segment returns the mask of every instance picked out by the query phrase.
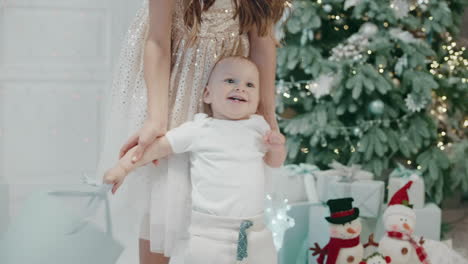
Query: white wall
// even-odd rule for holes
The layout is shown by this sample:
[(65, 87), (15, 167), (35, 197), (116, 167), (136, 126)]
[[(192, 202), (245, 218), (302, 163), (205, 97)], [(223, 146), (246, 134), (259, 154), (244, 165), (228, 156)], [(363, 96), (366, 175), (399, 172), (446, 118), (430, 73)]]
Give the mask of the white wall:
[(5, 229), (8, 219), (15, 214), (25, 196), (32, 190), (41, 187), (62, 184), (74, 184), (80, 182), (80, 177), (83, 172), (92, 173), (95, 168), (98, 156), (99, 137), (101, 129), (101, 108), (103, 97), (110, 88), (110, 79), (122, 40), (131, 19), (142, 0), (0, 0), (0, 234)]

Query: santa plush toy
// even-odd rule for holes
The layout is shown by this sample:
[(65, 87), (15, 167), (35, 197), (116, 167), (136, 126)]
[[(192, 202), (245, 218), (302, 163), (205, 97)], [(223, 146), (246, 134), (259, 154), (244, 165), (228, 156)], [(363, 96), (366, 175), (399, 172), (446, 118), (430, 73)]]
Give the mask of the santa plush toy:
[(388, 206), (383, 215), (383, 222), (386, 233), (379, 243), (379, 252), (386, 256), (390, 256), (393, 264), (416, 264), (420, 263), (425, 264), (430, 264), (430, 262), (426, 252), (423, 246), (424, 241), (422, 238), (418, 240), (413, 237), (416, 221), (416, 215), (412, 208), (409, 199), (408, 192), (413, 182), (409, 181), (406, 185), (396, 192), (389, 202)]
[(362, 227), (359, 215), (359, 209), (352, 207), (353, 198), (344, 198), (329, 200), (326, 204), (329, 206), (331, 215), (325, 219), (329, 222), (330, 239), (329, 243), (321, 250), (320, 246), (315, 242), (315, 248), (309, 248), (314, 251), (313, 256), (319, 255), (317, 261), (319, 264), (323, 264), (326, 256), (326, 264), (358, 264), (362, 260), (364, 252), (363, 246), (360, 242), (360, 235)]
[(359, 263), (362, 264), (382, 264), (391, 263), (391, 258), (387, 256), (385, 256), (379, 253), (374, 253)]

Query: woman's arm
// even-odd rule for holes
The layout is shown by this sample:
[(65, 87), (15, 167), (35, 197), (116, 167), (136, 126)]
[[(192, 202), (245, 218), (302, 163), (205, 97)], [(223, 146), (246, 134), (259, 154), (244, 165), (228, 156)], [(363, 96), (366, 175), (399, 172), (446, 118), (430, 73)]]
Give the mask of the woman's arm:
[(141, 166), (143, 166), (149, 163), (153, 160), (163, 158), (168, 156), (173, 153), (172, 148), (169, 142), (165, 136), (163, 136), (158, 138), (153, 142), (149, 145), (142, 157), (139, 161), (135, 163), (131, 162), (131, 158), (136, 148), (133, 148), (118, 162), (129, 172)]
[(148, 146), (159, 136), (164, 135), (167, 129), (168, 117), (168, 96), (170, 75), (171, 55), (171, 38), (172, 16), (174, 5), (174, 0), (149, 0), (149, 32), (145, 43), (143, 60), (144, 66), (144, 78), (147, 89), (147, 112), (148, 116), (142, 128), (129, 138), (120, 151), (120, 157), (123, 157), (127, 151), (136, 146), (135, 157), (135, 161), (139, 160)]
[(122, 184), (129, 173), (135, 169), (141, 166), (145, 165), (153, 160), (165, 157), (171, 155), (173, 152), (172, 148), (169, 142), (165, 136), (158, 138), (149, 145), (147, 149), (143, 154), (140, 160), (133, 162), (132, 160), (138, 147), (136, 146), (132, 148), (118, 161), (116, 165), (107, 171), (106, 172), (103, 178), (104, 183), (111, 184), (113, 185), (112, 191), (113, 195)]
[(275, 114), (275, 85), (276, 63), (276, 42), (273, 36), (273, 26), (271, 29), (269, 35), (261, 37), (257, 35), (259, 34), (255, 26), (254, 29), (249, 32), (250, 48), (250, 53), (249, 55), (250, 59), (256, 63), (260, 72), (260, 96), (259, 113), (262, 114), (273, 130), (279, 131), (279, 130)]
[(149, 30), (147, 39), (145, 44), (144, 55), (144, 77), (147, 88), (148, 102), (147, 108), (148, 112), (148, 118), (157, 122), (160, 129), (167, 130), (168, 106), (168, 97), (170, 73), (171, 55), (171, 38), (172, 16), (174, 5), (172, 0), (149, 0)]

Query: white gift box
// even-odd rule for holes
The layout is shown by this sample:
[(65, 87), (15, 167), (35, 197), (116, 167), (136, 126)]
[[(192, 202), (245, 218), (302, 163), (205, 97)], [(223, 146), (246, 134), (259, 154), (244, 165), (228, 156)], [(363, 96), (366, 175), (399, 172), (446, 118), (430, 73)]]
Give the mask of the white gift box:
[(374, 179), (374, 175), (372, 173), (362, 170), (360, 165), (354, 164), (350, 166), (345, 166), (335, 161), (328, 165), (332, 169), (322, 171), (318, 171), (314, 173), (317, 179), (317, 187), (319, 200), (322, 202), (326, 202), (327, 200), (332, 198), (328, 197), (328, 193), (327, 189), (329, 184), (333, 182), (352, 182), (366, 180), (370, 181)]
[[(416, 222), (414, 235), (417, 237), (421, 237), (421, 236), (425, 239), (429, 239), (433, 240), (440, 241), (441, 233), (442, 210), (434, 203), (428, 203), (423, 208), (417, 209), (413, 209), (416, 214)], [(382, 238), (385, 233), (382, 216), (378, 219), (375, 236), (377, 242)], [(387, 206), (387, 205), (383, 206), (382, 215)]]
[(280, 197), (287, 199), (290, 203), (307, 202), (318, 202), (318, 198), (315, 183), (315, 178), (312, 172), (319, 170), (316, 166), (307, 164), (298, 164), (300, 165), (291, 164), (283, 167), (279, 170), (272, 170), (273, 186), (273, 192)]
[(425, 202), (425, 187), (423, 178), (419, 175), (417, 171), (405, 169), (402, 165), (399, 165), (399, 168), (395, 169), (389, 176), (388, 192), (388, 199), (391, 199), (396, 192), (410, 181), (414, 181), (411, 187), (408, 191), (408, 195), (411, 203), (415, 209), (420, 209), (424, 208)]
[(319, 197), (321, 201), (325, 202), (330, 199), (334, 199), (350, 197), (354, 198), (353, 206), (359, 208), (361, 217), (366, 217), (377, 218), (381, 211), (381, 205), (384, 199), (384, 182), (378, 181), (367, 180), (351, 182), (339, 182), (339, 177), (318, 177)]

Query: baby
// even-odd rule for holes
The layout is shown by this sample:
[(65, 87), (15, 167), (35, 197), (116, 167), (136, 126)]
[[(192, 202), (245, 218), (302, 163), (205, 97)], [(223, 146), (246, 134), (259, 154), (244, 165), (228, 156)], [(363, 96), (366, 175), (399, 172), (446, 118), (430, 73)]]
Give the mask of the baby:
[(140, 161), (133, 163), (131, 158), (135, 149), (131, 149), (125, 156), (120, 159), (116, 166), (107, 171), (104, 177), (105, 182), (113, 185), (112, 193), (117, 190), (131, 170), (155, 160), (176, 153), (190, 152), (192, 191), (192, 216), (189, 230), (190, 237), (185, 254), (185, 263), (196, 264), (207, 263), (230, 264), (240, 260), (244, 263), (263, 263), (272, 264), (277, 263), (276, 254), (271, 233), (264, 224), (265, 172), (265, 163), (271, 167), (280, 167), (286, 158), (285, 139), (279, 132), (271, 130), (264, 118), (256, 113), (259, 103), (259, 72), (257, 66), (246, 57), (224, 57), (214, 67), (203, 95), (203, 102), (210, 106), (211, 115), (197, 114), (193, 120), (167, 132), (165, 136), (159, 138), (148, 148)]

